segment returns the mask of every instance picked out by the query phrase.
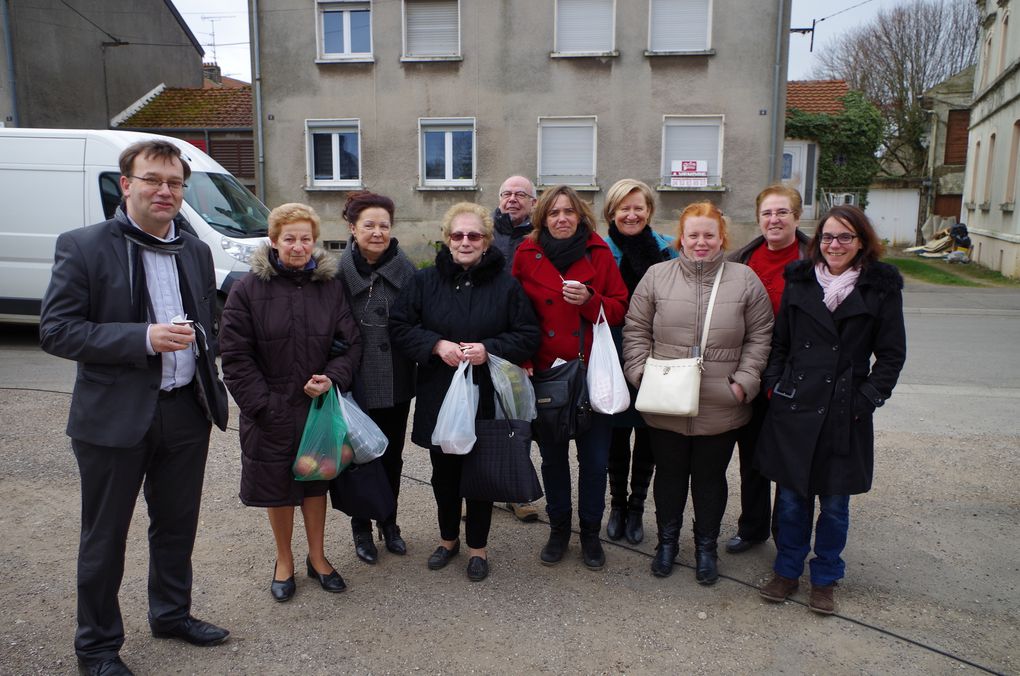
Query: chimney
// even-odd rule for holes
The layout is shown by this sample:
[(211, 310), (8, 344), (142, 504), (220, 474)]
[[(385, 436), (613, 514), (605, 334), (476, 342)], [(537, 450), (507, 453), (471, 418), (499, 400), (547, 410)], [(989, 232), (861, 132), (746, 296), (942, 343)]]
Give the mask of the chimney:
[(203, 77), (217, 84), (222, 84), (222, 76), (220, 67), (215, 63), (203, 63)]

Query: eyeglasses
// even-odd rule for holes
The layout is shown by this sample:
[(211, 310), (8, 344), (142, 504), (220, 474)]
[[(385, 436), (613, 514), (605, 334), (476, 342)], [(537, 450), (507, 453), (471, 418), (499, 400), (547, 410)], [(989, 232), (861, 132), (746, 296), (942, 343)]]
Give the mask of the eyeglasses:
[(760, 217), (764, 219), (770, 219), (775, 216), (781, 219), (787, 218), (791, 216), (793, 212), (788, 209), (777, 209), (779, 210), (770, 211), (768, 210), (760, 212)]
[(834, 235), (830, 233), (824, 233), (820, 235), (820, 241), (825, 244), (830, 244), (835, 240), (844, 245), (848, 245), (852, 243), (854, 239), (858, 239), (857, 235), (849, 233), (841, 233), (837, 235)]
[(157, 190), (165, 183), (170, 191), (175, 193), (179, 193), (189, 186), (182, 181), (174, 179), (164, 180), (152, 177), (143, 177), (128, 175), (127, 178), (139, 180), (143, 182), (148, 186)]
[(532, 195), (522, 191), (503, 191), (498, 194), (501, 199), (507, 199), (511, 197), (515, 197), (519, 200), (527, 199), (533, 199)]
[(464, 232), (454, 232), (450, 234), (450, 240), (454, 242), (460, 242), (466, 237), (471, 242), (478, 242), (482, 240), (484, 236), (482, 233), (476, 232), (462, 233)]

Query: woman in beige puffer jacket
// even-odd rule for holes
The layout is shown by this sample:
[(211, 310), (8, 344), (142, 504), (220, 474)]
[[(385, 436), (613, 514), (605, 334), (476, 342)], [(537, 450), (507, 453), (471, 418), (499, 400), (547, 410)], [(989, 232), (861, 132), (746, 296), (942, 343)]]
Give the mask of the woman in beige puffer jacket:
[(659, 541), (651, 572), (660, 578), (670, 575), (677, 552), (680, 524), (690, 485), (695, 517), (696, 580), (703, 584), (713, 584), (718, 578), (716, 548), (728, 492), (725, 474), (740, 427), (747, 423), (751, 414), (750, 402), (758, 392), (761, 372), (768, 359), (773, 321), (772, 305), (762, 284), (753, 270), (739, 263), (724, 263), (726, 225), (722, 213), (710, 201), (689, 205), (680, 216), (678, 243), (682, 254), (676, 259), (652, 266), (634, 291), (623, 332), (624, 375), (636, 387), (640, 387), (646, 358), (672, 359), (693, 357), (702, 333), (715, 274), (722, 272), (707, 341), (702, 350), (704, 361), (697, 417), (641, 414), (649, 426), (656, 471), (653, 488)]

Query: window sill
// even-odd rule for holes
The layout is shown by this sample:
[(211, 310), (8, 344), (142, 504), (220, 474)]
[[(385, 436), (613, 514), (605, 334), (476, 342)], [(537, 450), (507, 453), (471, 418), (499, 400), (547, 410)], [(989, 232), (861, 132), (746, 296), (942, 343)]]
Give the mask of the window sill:
[(339, 57), (325, 57), (317, 58), (314, 62), (318, 65), (347, 64), (354, 63), (374, 63), (376, 59), (371, 55), (365, 55), (363, 56)]
[(400, 57), (400, 62), (405, 63), (432, 62), (460, 62), (464, 60), (463, 55), (448, 55), (444, 56), (440, 55), (430, 56), (413, 56), (405, 55)]
[(541, 192), (545, 190), (557, 187), (560, 185), (567, 185), (572, 188), (577, 192), (589, 192), (593, 193), (602, 191), (598, 185), (580, 185), (556, 183), (554, 184), (536, 184), (536, 191)]
[(1011, 201), (1012, 202), (1004, 202), (999, 205), (999, 209), (1004, 212), (1011, 213), (1014, 211), (1014, 207), (1015, 203)]
[(466, 192), (479, 190), (478, 184), (473, 184), (471, 185), (420, 185), (415, 187), (415, 190), (422, 192), (439, 191), (461, 191)]
[(613, 50), (611, 51), (575, 52), (550, 52), (550, 58), (598, 58), (619, 57), (619, 50)]
[(979, 204), (978, 207), (981, 211), (985, 211), (986, 212), (990, 210), (991, 206), (990, 202), (986, 201)]
[(662, 51), (644, 50), (644, 56), (649, 57), (664, 57), (687, 56), (714, 56), (717, 52), (713, 49), (707, 49), (703, 50), (679, 51)]
[(364, 184), (360, 182), (355, 183), (349, 183), (305, 186), (304, 190), (308, 192), (350, 191), (363, 190), (365, 189)]
[(655, 187), (656, 191), (661, 192), (713, 192), (718, 193), (727, 192), (728, 188), (724, 185), (719, 185), (700, 187), (675, 187), (673, 186), (660, 184)]

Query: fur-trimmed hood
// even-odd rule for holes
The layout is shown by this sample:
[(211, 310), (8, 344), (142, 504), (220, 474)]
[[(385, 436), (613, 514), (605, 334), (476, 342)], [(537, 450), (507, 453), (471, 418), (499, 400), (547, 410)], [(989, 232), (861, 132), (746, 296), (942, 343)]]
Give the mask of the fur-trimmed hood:
[[(873, 286), (882, 291), (897, 291), (902, 289), (904, 285), (903, 279), (897, 268), (892, 265), (881, 262), (875, 262), (865, 267), (858, 280), (858, 286)], [(789, 264), (784, 271), (784, 278), (789, 282), (799, 282), (812, 281), (815, 277), (813, 260), (809, 259), (802, 259)]]
[[(324, 249), (317, 247), (312, 251), (312, 258), (316, 263), (316, 267), (309, 272), (311, 282), (321, 282), (328, 281), (336, 277), (339, 267), (337, 259)], [(274, 266), (270, 259), (271, 244), (266, 243), (255, 251), (252, 255), (249, 263), (253, 274), (262, 281), (266, 282), (281, 274), (280, 270)]]

